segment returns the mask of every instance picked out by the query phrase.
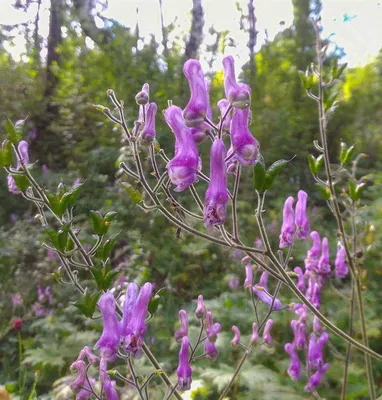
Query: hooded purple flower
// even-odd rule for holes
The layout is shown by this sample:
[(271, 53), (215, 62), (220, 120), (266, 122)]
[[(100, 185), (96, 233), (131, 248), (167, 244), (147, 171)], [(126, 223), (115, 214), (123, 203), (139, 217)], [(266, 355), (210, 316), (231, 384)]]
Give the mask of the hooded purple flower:
[(269, 306), (271, 306), (273, 302), (273, 303), (272, 310), (278, 310), (281, 308), (281, 304), (280, 300), (276, 298), (274, 301), (273, 301), (273, 297), (269, 294), (267, 286), (268, 276), (268, 272), (264, 271), (261, 276), (259, 282), (259, 284), (255, 285), (252, 289), (255, 294), (259, 297), (259, 299)]
[(29, 146), (27, 142), (23, 140), (19, 142), (18, 146), (18, 150), (21, 156), (21, 160), (18, 160), (17, 168), (15, 169), (20, 169), (22, 164), (26, 165), (29, 164), (29, 155), (28, 150)]
[(10, 193), (15, 194), (19, 194), (21, 193), (19, 189), (18, 189), (15, 181), (13, 176), (12, 175), (8, 175), (7, 180), (8, 189)]
[(102, 385), (109, 377), (107, 371), (107, 360), (103, 358), (102, 357), (100, 361), (99, 372), (99, 378)]
[(284, 204), (283, 213), (283, 223), (281, 228), (279, 248), (291, 247), (293, 243), (293, 239), (295, 231), (294, 218), (294, 213), (293, 208), (294, 200), (291, 196), (287, 198)]
[(179, 365), (177, 370), (178, 380), (178, 386), (180, 391), (188, 390), (191, 388), (192, 378), (192, 369), (189, 363), (188, 356), (189, 358), (189, 347), (190, 343), (188, 337), (184, 336), (181, 343), (181, 349), (179, 355)]
[(220, 122), (219, 126), (220, 125), (222, 124), (223, 129), (227, 131), (231, 130), (230, 129), (231, 117), (229, 111), (227, 114), (227, 110), (228, 110), (230, 106), (230, 102), (226, 99), (222, 99), (218, 101), (217, 105), (220, 111), (221, 116), (221, 120), (225, 116), (223, 123)]
[(207, 310), (203, 300), (203, 296), (201, 295), (198, 296), (198, 301), (196, 311), (195, 309), (195, 314), (198, 319), (204, 319), (206, 316)]
[(232, 326), (232, 330), (234, 333), (234, 337), (231, 341), (231, 343), (232, 347), (237, 348), (239, 346), (240, 342), (240, 331), (238, 327), (236, 326)]
[(322, 253), (318, 263), (318, 273), (322, 275), (330, 275), (330, 272), (331, 268), (329, 262), (329, 249), (328, 240), (325, 236), (322, 241)]
[(125, 347), (126, 351), (130, 352), (138, 359), (142, 356), (142, 347), (146, 330), (145, 318), (147, 313), (148, 307), (152, 292), (152, 283), (145, 283), (141, 289), (139, 293), (138, 297), (135, 303), (131, 317), (126, 329), (126, 334), (124, 338)]
[(321, 243), (320, 236), (317, 231), (313, 231), (310, 235), (313, 241), (313, 245), (311, 249), (307, 251), (307, 257), (304, 262), (305, 262), (305, 267), (307, 271), (317, 271), (319, 258), (320, 257), (321, 249)]
[(306, 290), (304, 273), (303, 272), (301, 268), (297, 266), (297, 267), (294, 268), (294, 272), (296, 273), (298, 279), (297, 286), (298, 289), (303, 292)]
[(263, 337), (264, 343), (269, 344), (273, 343), (273, 339), (271, 335), (271, 330), (273, 326), (273, 322), (274, 323), (272, 319), (268, 319), (265, 325), (263, 333)]
[(91, 385), (94, 385), (96, 382), (94, 378), (89, 378), (89, 382), (86, 378), (86, 380), (83, 386), (83, 387), (76, 396), (76, 400), (86, 400), (90, 399), (93, 393), (92, 394), (91, 388), (89, 384), (90, 381)]
[(315, 391), (319, 385), (321, 381), (322, 377), (329, 367), (329, 364), (324, 364), (323, 366), (319, 368), (319, 370), (312, 375), (309, 379), (309, 380), (305, 388), (306, 391), (311, 392)]
[(210, 157), (210, 183), (205, 196), (204, 219), (204, 223), (207, 228), (216, 225), (224, 224), (226, 217), (226, 208), (228, 200), (227, 183), (224, 160), (225, 156), (225, 149), (224, 142), (220, 139), (215, 140), (211, 148)]
[(113, 382), (114, 382), (115, 385), (115, 381), (113, 381), (112, 383), (108, 377), (104, 382), (103, 387), (106, 396), (106, 400), (119, 400), (119, 397), (117, 392), (114, 387)]
[[(248, 128), (248, 120), (249, 110), (247, 109), (239, 110), (241, 109), (236, 109), (234, 112), (231, 123), (231, 144), (232, 150), (234, 154), (234, 158), (238, 161), (243, 165), (254, 165), (257, 159), (259, 151), (259, 145), (258, 141), (254, 138)], [(227, 154), (228, 156), (231, 154)]]
[(348, 267), (346, 257), (346, 252), (344, 247), (340, 244), (338, 248), (336, 257), (335, 262), (335, 273), (336, 277), (340, 278), (344, 278), (348, 273)]
[(120, 322), (120, 333), (122, 337), (126, 336), (128, 333), (127, 328), (130, 321), (138, 295), (139, 290), (138, 285), (134, 282), (130, 282), (127, 287), (124, 301), (123, 312), (122, 318)]
[(222, 326), (218, 323), (213, 324), (212, 317), (212, 312), (207, 312), (206, 317), (206, 332), (208, 340), (213, 343), (217, 340), (217, 335), (220, 331)]
[(85, 346), (80, 352), (78, 357), (77, 360), (85, 360), (83, 359), (87, 358), (88, 362), (94, 366), (97, 366), (100, 362), (100, 358), (95, 355), (92, 352), (88, 346)]
[(120, 343), (120, 329), (118, 320), (116, 314), (116, 306), (114, 297), (112, 293), (108, 292), (101, 296), (98, 302), (99, 307), (102, 315), (103, 323), (103, 331), (101, 336), (97, 343), (96, 342), (95, 348), (100, 348), (101, 357), (106, 359), (107, 361), (114, 362), (116, 358), (116, 354)]
[(167, 123), (174, 133), (176, 138), (175, 145), (175, 156), (167, 165), (168, 172), (171, 182), (176, 186), (175, 191), (182, 191), (192, 184), (197, 180), (197, 173), (201, 166), (196, 145), (189, 130), (185, 125), (181, 109), (175, 106), (171, 106), (165, 110), (165, 118)]
[(307, 204), (307, 200), (308, 196), (306, 192), (300, 190), (298, 193), (298, 200), (296, 204), (295, 217), (295, 223), (298, 229), (297, 236), (300, 239), (306, 239), (310, 233), (309, 221), (306, 214)]
[(195, 127), (201, 124), (204, 120), (207, 114), (208, 106), (208, 93), (207, 93), (204, 75), (199, 61), (190, 58), (184, 65), (184, 73), (189, 83), (191, 94), (190, 100), (183, 112), (183, 116), (187, 127)]
[(179, 316), (181, 323), (180, 327), (174, 336), (176, 341), (178, 341), (184, 337), (184, 336), (188, 336), (188, 316), (186, 311), (184, 310), (180, 310), (179, 312)]
[(320, 368), (323, 364), (323, 348), (329, 338), (328, 334), (324, 331), (318, 339), (317, 338), (315, 333), (311, 334), (308, 347), (308, 364), (310, 368), (316, 369)]
[(296, 321), (298, 320), (292, 320), (291, 322), (291, 326), (293, 330), (294, 334), (293, 347), (299, 349), (304, 349), (306, 342), (306, 326), (304, 322)]
[(245, 279), (244, 284), (244, 288), (247, 288), (252, 286), (253, 280), (253, 271), (252, 266), (251, 264), (247, 264), (245, 267), (246, 278)]
[(155, 129), (155, 117), (157, 110), (157, 105), (154, 103), (150, 103), (146, 108), (146, 118), (145, 122), (144, 127), (141, 133), (141, 136), (144, 141), (148, 143), (152, 143), (155, 137), (156, 132)]
[(219, 354), (217, 349), (215, 345), (216, 344), (212, 342), (207, 338), (204, 343), (204, 350), (206, 358), (213, 360), (215, 360)]
[(235, 77), (234, 60), (232, 56), (228, 56), (223, 59), (224, 77), (224, 83), (225, 93), (226, 97), (231, 104), (236, 108), (243, 109), (249, 107), (251, 98), (251, 90), (248, 85), (244, 84), (238, 84)]
[(76, 370), (77, 372), (77, 376), (76, 378), (70, 386), (72, 390), (76, 393), (80, 391), (83, 386), (85, 385), (87, 374), (87, 368), (85, 362), (82, 360), (77, 360), (70, 366), (71, 370)]
[(317, 316), (315, 315), (314, 314), (313, 321), (313, 331), (316, 333), (322, 333), (323, 329), (322, 328), (319, 320)]
[(291, 361), (290, 365), (287, 371), (292, 380), (296, 381), (299, 380), (301, 371), (301, 367), (299, 358), (294, 348), (291, 343), (287, 343), (284, 347), (285, 351), (290, 355)]
[(257, 325), (255, 322), (252, 324), (252, 328), (251, 343), (252, 345), (256, 343), (258, 339), (258, 332)]

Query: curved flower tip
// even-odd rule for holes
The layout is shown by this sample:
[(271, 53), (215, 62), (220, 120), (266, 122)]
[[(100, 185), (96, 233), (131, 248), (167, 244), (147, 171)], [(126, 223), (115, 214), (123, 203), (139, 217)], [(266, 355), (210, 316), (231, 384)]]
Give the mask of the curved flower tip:
[(206, 334), (209, 341), (213, 343), (217, 340), (217, 335), (220, 331), (222, 326), (218, 323), (213, 324), (212, 317), (212, 312), (208, 311), (206, 315)]
[(229, 102), (236, 108), (241, 109), (248, 108), (250, 105), (251, 91), (248, 85), (244, 84), (238, 84), (235, 77), (234, 60), (232, 56), (228, 56), (223, 59), (224, 79), (225, 95)]
[(240, 342), (240, 331), (238, 327), (236, 326), (232, 326), (232, 331), (234, 332), (234, 336), (232, 340), (231, 341), (231, 346), (235, 348), (237, 348), (239, 346)]
[(257, 341), (259, 336), (258, 335), (257, 323), (256, 325), (255, 321), (252, 325), (252, 331), (251, 340), (251, 344), (255, 344)]
[(301, 366), (299, 358), (296, 352), (291, 343), (287, 343), (284, 347), (285, 351), (287, 352), (291, 359), (291, 362), (289, 367), (287, 371), (292, 380), (296, 381), (300, 379), (301, 370)]
[(328, 334), (325, 332), (323, 332), (318, 339), (315, 333), (312, 333), (309, 340), (308, 351), (308, 363), (310, 367), (316, 369), (320, 368), (323, 364), (323, 349), (325, 345), (329, 338)]
[(116, 314), (116, 306), (114, 297), (112, 293), (108, 292), (103, 294), (99, 300), (98, 303), (101, 313), (103, 321), (103, 331), (101, 336), (97, 343), (96, 342), (95, 348), (100, 348), (100, 353), (102, 357), (111, 362), (115, 361), (117, 352), (120, 342), (120, 328), (118, 320)]
[(296, 273), (298, 281), (297, 282), (297, 287), (300, 291), (304, 292), (306, 290), (305, 281), (305, 277), (303, 272), (301, 268), (297, 266), (297, 267), (294, 268), (294, 272)]
[(94, 387), (96, 380), (93, 378), (89, 378), (89, 380), (86, 380), (83, 386), (83, 389), (80, 390), (76, 396), (76, 400), (87, 400), (91, 398), (93, 393), (92, 392), (89, 383)]
[(306, 192), (300, 190), (298, 193), (298, 200), (296, 204), (295, 219), (295, 224), (298, 229), (297, 236), (300, 239), (306, 239), (309, 235), (310, 230), (309, 221), (306, 213), (307, 209), (307, 202), (308, 196)]
[(120, 331), (122, 338), (128, 334), (127, 329), (129, 323), (130, 323), (134, 308), (138, 296), (139, 290), (138, 285), (134, 282), (130, 282), (127, 287), (124, 301), (123, 312), (122, 318), (120, 322)]
[(85, 362), (82, 360), (77, 360), (71, 365), (70, 369), (72, 370), (76, 370), (77, 372), (77, 376), (70, 386), (71, 390), (76, 393), (80, 391), (83, 386), (85, 385), (87, 374), (87, 370)]
[(189, 186), (197, 180), (197, 172), (200, 170), (201, 166), (197, 148), (191, 134), (190, 129), (185, 126), (184, 120), (182, 115), (182, 111), (179, 107), (171, 106), (165, 110), (165, 119), (175, 135), (175, 157), (167, 164), (168, 173), (171, 181), (176, 187), (175, 191), (183, 191)]
[(328, 240), (325, 236), (322, 241), (322, 251), (321, 256), (318, 263), (318, 273), (322, 275), (330, 275), (331, 269), (329, 262), (330, 260)]
[(306, 342), (306, 326), (304, 322), (299, 321), (295, 320), (291, 320), (291, 326), (293, 330), (294, 334), (293, 347), (299, 349), (304, 349)]
[[(241, 109), (236, 109), (234, 112), (231, 123), (231, 141), (232, 149), (234, 154), (233, 158), (240, 162), (240, 164), (245, 165), (252, 165), (256, 164), (257, 159), (259, 152), (259, 144), (257, 140), (252, 135), (248, 128), (248, 124), (249, 110), (247, 109), (239, 110)], [(230, 160), (231, 164), (234, 160)], [(232, 153), (227, 155), (230, 156)]]
[(141, 133), (141, 137), (144, 141), (148, 143), (152, 143), (155, 137), (156, 132), (155, 129), (155, 117), (157, 110), (157, 106), (155, 103), (151, 103), (147, 106), (146, 111), (146, 118), (144, 127)]
[(266, 322), (264, 329), (263, 336), (264, 343), (268, 344), (272, 344), (273, 340), (272, 336), (271, 335), (271, 330), (273, 326), (273, 321), (274, 320), (270, 319)]
[(210, 359), (211, 360), (215, 360), (219, 354), (214, 342), (211, 342), (207, 337), (206, 341), (205, 339), (204, 350), (206, 358)]
[(269, 306), (272, 306), (272, 310), (279, 310), (281, 307), (281, 302), (280, 300), (276, 298), (274, 299), (268, 292), (266, 287), (259, 285), (255, 285), (252, 289), (253, 293), (255, 293), (260, 300)]
[(253, 281), (253, 271), (252, 266), (251, 264), (247, 264), (245, 267), (245, 273), (246, 275), (244, 283), (244, 288), (252, 287)]
[(283, 213), (283, 223), (281, 228), (280, 239), (279, 247), (280, 249), (292, 246), (295, 229), (294, 222), (294, 213), (293, 208), (294, 200), (291, 196), (287, 198), (284, 204)]
[(179, 390), (184, 391), (191, 389), (192, 377), (192, 369), (189, 363), (188, 356), (189, 358), (189, 348), (190, 342), (187, 336), (183, 336), (181, 344), (181, 349), (179, 355), (179, 365), (177, 369), (178, 381)]
[(203, 72), (199, 61), (190, 58), (184, 65), (184, 73), (189, 83), (191, 94), (190, 100), (183, 112), (183, 116), (187, 127), (194, 127), (200, 125), (204, 120), (207, 114), (209, 102), (208, 99), (208, 92)]
[(210, 183), (205, 196), (204, 219), (204, 223), (207, 228), (216, 225), (224, 224), (226, 217), (226, 208), (228, 200), (227, 181), (224, 158), (225, 158), (225, 149), (224, 142), (220, 139), (215, 140), (211, 148), (210, 159)]
[(322, 378), (324, 374), (328, 369), (329, 368), (329, 364), (324, 364), (323, 366), (310, 377), (308, 382), (306, 386), (305, 385), (305, 390), (309, 392), (314, 392), (318, 387), (321, 382)]
[(85, 346), (80, 352), (78, 357), (77, 360), (85, 360), (83, 359), (87, 358), (88, 362), (94, 366), (97, 366), (100, 362), (100, 361), (99, 357), (98, 357), (92, 353), (91, 349), (87, 346)]
[(198, 319), (204, 319), (206, 316), (207, 310), (203, 300), (203, 296), (201, 295), (198, 296), (198, 301), (196, 311), (195, 309), (195, 314)]
[(346, 257), (346, 252), (344, 247), (340, 244), (337, 251), (335, 262), (335, 273), (336, 277), (341, 278), (345, 278), (348, 273), (348, 267)]
[(179, 316), (181, 323), (180, 328), (176, 332), (174, 336), (176, 341), (178, 341), (183, 338), (183, 337), (188, 336), (188, 316), (186, 311), (184, 310), (180, 310), (179, 312)]

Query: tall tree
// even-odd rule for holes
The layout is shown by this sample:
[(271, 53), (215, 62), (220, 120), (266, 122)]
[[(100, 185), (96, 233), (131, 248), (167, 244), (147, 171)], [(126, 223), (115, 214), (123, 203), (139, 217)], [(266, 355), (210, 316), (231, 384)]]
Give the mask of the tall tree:
[(185, 60), (196, 58), (201, 44), (203, 39), (204, 17), (204, 12), (202, 6), (202, 0), (193, 0), (192, 17), (192, 21), (189, 39), (185, 47)]

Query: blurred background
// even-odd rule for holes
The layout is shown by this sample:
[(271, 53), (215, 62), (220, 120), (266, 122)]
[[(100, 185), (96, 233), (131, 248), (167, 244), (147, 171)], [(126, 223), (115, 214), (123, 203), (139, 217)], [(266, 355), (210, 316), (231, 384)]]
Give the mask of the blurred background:
[[(333, 257), (337, 244), (335, 222), (315, 186), (308, 169), (307, 154), (314, 151), (313, 140), (318, 138), (317, 105), (304, 94), (297, 71), (306, 69), (315, 59), (315, 37), (310, 17), (322, 16), (322, 35), (329, 45), (327, 67), (334, 62), (349, 63), (344, 76), (335, 86), (339, 101), (327, 127), (332, 161), (338, 162), (340, 142), (344, 141), (364, 154), (359, 163), (359, 176), (366, 176), (368, 184), (363, 206), (358, 209), (359, 247), (364, 251), (365, 285), (370, 344), (378, 353), (382, 351), (381, 336), (382, 166), (382, 52), (382, 6), (378, 1), (292, 0), (181, 0), (0, 0), (0, 116), (5, 122), (5, 114), (14, 121), (27, 117), (25, 136), (30, 145), (32, 163), (36, 161), (33, 173), (44, 186), (54, 189), (61, 180), (68, 186), (77, 180), (85, 182), (75, 212), (84, 243), (94, 243), (87, 221), (89, 210), (120, 211), (111, 233), (121, 232), (113, 256), (113, 267), (122, 270), (114, 286), (123, 285), (124, 280), (150, 281), (167, 290), (156, 315), (149, 325), (147, 340), (168, 372), (176, 370), (178, 345), (172, 338), (177, 326), (177, 311), (182, 308), (193, 311), (197, 295), (202, 293), (224, 330), (218, 341), (219, 357), (215, 362), (201, 361), (195, 364), (192, 399), (214, 399), (230, 379), (241, 353), (229, 347), (232, 324), (236, 325), (248, 336), (255, 316), (243, 288), (244, 272), (240, 262), (241, 254), (222, 249), (182, 233), (177, 239), (175, 229), (160, 215), (142, 213), (121, 188), (116, 172), (120, 161), (128, 159), (122, 133), (90, 104), (98, 104), (111, 107), (105, 92), (110, 88), (125, 102), (128, 125), (132, 125), (138, 112), (134, 97), (145, 82), (150, 82), (150, 100), (158, 103), (157, 139), (168, 154), (173, 155), (173, 135), (165, 125), (161, 114), (170, 99), (182, 108), (187, 104), (189, 92), (181, 67), (188, 58), (199, 58), (211, 85), (211, 102), (216, 122), (218, 117), (216, 102), (224, 97), (221, 61), (224, 55), (235, 56), (237, 73), (252, 89), (252, 122), (250, 129), (261, 145), (261, 151), (268, 165), (280, 158), (296, 157), (268, 196), (266, 219), (273, 243), (277, 243), (284, 199), (302, 189), (309, 193), (311, 227), (328, 236)], [(78, 297), (72, 287), (58, 284), (54, 276), (60, 264), (39, 245), (45, 238), (32, 206), (21, 198), (8, 192), (5, 171), (0, 171), (0, 382), (11, 392), (19, 373), (15, 320), (21, 319), (26, 392), (32, 387), (35, 370), (41, 371), (36, 391), (41, 399), (71, 399), (69, 366), (85, 344), (92, 347), (102, 330), (99, 320), (86, 320), (72, 304)], [(274, 330), (276, 345), (254, 351), (230, 395), (230, 399), (308, 399), (303, 382), (293, 383), (285, 373), (289, 363), (282, 346), (293, 337), (289, 325), (292, 315), (286, 311), (276, 314)], [(255, 198), (251, 185), (253, 172), (244, 170), (239, 206), (241, 237), (251, 246), (258, 237), (254, 216)], [(320, 391), (322, 398), (339, 399), (345, 344), (332, 335), (327, 357), (331, 365)], [(348, 303), (328, 287), (323, 303), (323, 312), (342, 329), (347, 330), (349, 316)], [(362, 355), (354, 351), (350, 368), (348, 399), (368, 399)], [(302, 264), (309, 243), (299, 243), (296, 249), (296, 265)], [(374, 372), (380, 392), (382, 387), (382, 366), (374, 362)], [(163, 389), (158, 378), (153, 398), (163, 399)], [(280, 297), (285, 304), (296, 299), (286, 290)], [(349, 282), (337, 283), (344, 293), (350, 293)], [(125, 388), (121, 398), (133, 399), (132, 391)], [(197, 321), (191, 318), (193, 324), (192, 335), (197, 335)], [(200, 147), (202, 155), (209, 152), (206, 143)], [(3, 121), (0, 130), (3, 140), (5, 136)], [(355, 337), (361, 338), (356, 324)], [(143, 361), (142, 371), (149, 368)]]

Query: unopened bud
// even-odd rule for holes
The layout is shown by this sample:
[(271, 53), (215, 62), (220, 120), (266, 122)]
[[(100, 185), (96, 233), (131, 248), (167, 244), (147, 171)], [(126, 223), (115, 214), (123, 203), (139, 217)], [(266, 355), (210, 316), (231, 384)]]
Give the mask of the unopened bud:
[(250, 256), (246, 255), (248, 256), (243, 257), (241, 261), (242, 263), (242, 264), (246, 265), (250, 263), (251, 261), (251, 260)]
[(199, 319), (204, 319), (206, 316), (207, 310), (203, 301), (203, 297), (204, 296), (200, 295), (198, 297), (198, 303), (197, 307), (195, 311), (196, 317)]
[(148, 103), (149, 99), (149, 98), (148, 94), (142, 91), (135, 96), (136, 103), (139, 105), (146, 105)]

